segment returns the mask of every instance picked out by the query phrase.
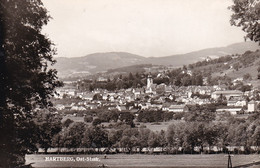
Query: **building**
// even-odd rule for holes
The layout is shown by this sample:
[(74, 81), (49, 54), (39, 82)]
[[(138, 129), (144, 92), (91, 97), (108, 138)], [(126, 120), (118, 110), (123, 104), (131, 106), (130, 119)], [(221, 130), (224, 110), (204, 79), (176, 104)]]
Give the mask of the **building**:
[(227, 102), (227, 106), (231, 106), (242, 107), (247, 105), (247, 101), (245, 100), (228, 100)]
[(169, 112), (188, 112), (188, 107), (186, 105), (182, 104), (183, 105), (171, 105), (169, 108)]
[(152, 90), (153, 80), (151, 75), (148, 75), (147, 82), (146, 93), (152, 93)]
[(153, 84), (153, 80), (151, 75), (148, 75), (147, 82), (146, 93), (152, 93), (156, 94), (156, 84)]
[(231, 106), (242, 107), (247, 105), (247, 101), (245, 99), (236, 97), (231, 97), (227, 102), (227, 106)]
[(212, 93), (211, 98), (216, 99), (218, 99), (221, 95), (224, 96), (228, 101), (230, 98), (231, 97), (242, 97), (243, 94), (244, 93), (238, 90), (224, 90), (222, 91), (216, 91)]
[(253, 101), (248, 102), (248, 107), (247, 111), (249, 112), (253, 112), (257, 110), (257, 106), (256, 102), (252, 100)]
[(233, 115), (235, 115), (239, 113), (240, 111), (241, 113), (242, 107), (223, 107), (225, 108), (220, 108), (216, 109), (217, 114), (218, 113), (223, 112), (228, 112)]

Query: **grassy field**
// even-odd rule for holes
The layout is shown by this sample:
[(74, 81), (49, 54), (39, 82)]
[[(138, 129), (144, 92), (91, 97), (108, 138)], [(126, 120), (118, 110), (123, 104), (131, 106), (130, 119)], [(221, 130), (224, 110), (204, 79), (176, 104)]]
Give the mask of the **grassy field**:
[[(38, 168), (40, 167), (45, 168), (72, 168), (93, 167), (98, 167), (103, 164), (110, 168), (122, 168), (120, 167), (129, 168), (175, 168), (179, 167), (186, 168), (190, 167), (197, 168), (201, 167), (208, 168), (223, 168), (227, 167), (228, 159), (225, 154), (211, 155), (148, 155), (136, 154), (132, 155), (119, 154), (115, 155), (106, 155), (107, 159), (104, 158), (104, 155), (26, 155), (26, 164), (32, 163), (33, 167)], [(232, 158), (232, 163), (233, 167), (243, 167), (260, 168), (260, 159), (259, 155), (234, 155)], [(68, 157), (72, 160), (68, 161), (47, 161), (48, 157)]]
[(153, 131), (158, 131), (158, 132), (162, 130), (166, 131), (169, 125), (170, 125), (175, 122), (179, 122), (177, 121), (171, 120), (173, 121), (168, 122), (164, 122), (152, 123), (141, 123), (147, 127), (145, 128), (147, 128)]

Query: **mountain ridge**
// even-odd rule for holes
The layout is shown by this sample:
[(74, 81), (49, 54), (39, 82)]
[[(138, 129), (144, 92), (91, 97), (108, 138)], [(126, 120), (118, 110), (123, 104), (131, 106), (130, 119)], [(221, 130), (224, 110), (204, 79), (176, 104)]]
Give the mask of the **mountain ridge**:
[(238, 43), (233, 44), (223, 47), (209, 48), (188, 53), (184, 54), (179, 54), (161, 57), (146, 57), (126, 52), (111, 52), (95, 53), (80, 57), (56, 57), (57, 62), (54, 66), (58, 71), (58, 77), (79, 76), (84, 76), (100, 72), (104, 72), (110, 69), (120, 68), (122, 67), (134, 65), (143, 64), (163, 65), (168, 66), (179, 67), (199, 61), (203, 60), (208, 57), (218, 57), (228, 55), (237, 54), (241, 54), (248, 50), (253, 51), (260, 49), (259, 44), (252, 42), (244, 42)]

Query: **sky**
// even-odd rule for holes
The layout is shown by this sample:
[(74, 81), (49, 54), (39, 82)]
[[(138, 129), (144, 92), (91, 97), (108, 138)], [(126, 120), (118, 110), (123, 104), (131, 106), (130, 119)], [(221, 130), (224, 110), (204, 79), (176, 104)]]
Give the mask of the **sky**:
[(43, 33), (47, 35), (56, 46), (57, 50), (57, 57), (79, 57), (98, 52), (127, 52), (147, 57), (156, 57), (167, 56), (177, 54), (182, 54), (207, 48), (218, 47), (223, 47), (235, 43), (244, 41), (244, 33), (240, 28), (231, 26), (229, 22), (232, 12), (228, 10), (228, 6), (232, 5), (232, 0), (43, 0), (44, 5), (47, 9), (52, 18), (48, 24), (43, 29)]

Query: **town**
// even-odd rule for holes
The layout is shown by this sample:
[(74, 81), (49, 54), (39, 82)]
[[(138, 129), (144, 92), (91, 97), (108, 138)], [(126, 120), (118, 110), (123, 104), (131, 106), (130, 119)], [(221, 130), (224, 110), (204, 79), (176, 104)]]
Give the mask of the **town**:
[[(177, 113), (189, 112), (189, 105), (204, 105), (215, 104), (222, 101), (224, 103), (216, 107), (216, 113), (229, 113), (233, 115), (250, 113), (258, 111), (259, 109), (260, 91), (256, 88), (252, 89), (253, 90), (243, 92), (239, 90), (229, 90), (226, 85), (203, 86), (181, 86), (167, 85), (163, 83), (158, 85), (153, 83), (153, 79), (151, 75), (147, 75), (147, 85), (141, 88), (134, 88), (122, 89), (114, 91), (109, 91), (105, 89), (96, 89), (92, 91), (81, 91), (78, 89), (77, 82), (64, 85), (68, 87), (65, 87), (57, 89), (56, 99), (70, 98), (71, 100), (76, 99), (76, 102), (67, 102), (63, 104), (55, 104), (55, 108), (59, 111), (76, 112), (70, 115), (78, 116), (77, 111), (82, 111), (99, 109), (108, 110), (117, 110), (121, 112), (126, 112), (128, 111), (137, 115), (140, 110), (156, 111), (161, 110), (161, 111)], [(244, 78), (238, 78), (232, 81), (234, 85), (238, 81), (242, 82)]]

